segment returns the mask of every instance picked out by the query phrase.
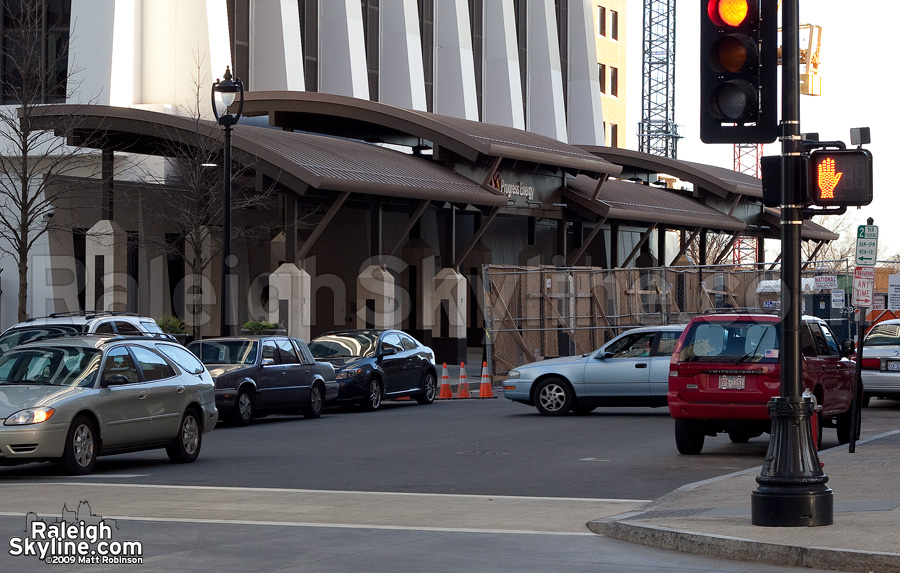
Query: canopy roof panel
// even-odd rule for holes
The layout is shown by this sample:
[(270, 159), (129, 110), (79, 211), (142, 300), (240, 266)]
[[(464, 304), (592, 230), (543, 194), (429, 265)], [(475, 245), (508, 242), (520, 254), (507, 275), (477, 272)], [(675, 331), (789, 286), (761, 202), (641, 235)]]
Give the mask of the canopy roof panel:
[(497, 157), (540, 164), (573, 172), (584, 172), (595, 175), (621, 173), (621, 167), (579, 148), (542, 135), (509, 127), (402, 108), (378, 102), (331, 94), (290, 91), (246, 92), (243, 113), (248, 116), (268, 116), (271, 125), (284, 128), (406, 145), (415, 145), (426, 141), (474, 162)]

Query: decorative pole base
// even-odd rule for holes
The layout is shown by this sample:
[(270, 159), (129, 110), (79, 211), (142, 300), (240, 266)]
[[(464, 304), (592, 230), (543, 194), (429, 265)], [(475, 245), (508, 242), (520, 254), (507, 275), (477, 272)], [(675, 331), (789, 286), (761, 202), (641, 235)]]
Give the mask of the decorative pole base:
[(753, 525), (784, 527), (806, 527), (831, 525), (833, 521), (833, 491), (825, 485), (829, 478), (823, 473), (813, 442), (810, 420), (815, 408), (814, 400), (808, 397), (800, 398), (776, 397), (769, 402), (768, 408), (772, 421), (772, 431), (769, 448), (760, 475), (756, 478), (759, 488), (751, 494), (751, 520)]

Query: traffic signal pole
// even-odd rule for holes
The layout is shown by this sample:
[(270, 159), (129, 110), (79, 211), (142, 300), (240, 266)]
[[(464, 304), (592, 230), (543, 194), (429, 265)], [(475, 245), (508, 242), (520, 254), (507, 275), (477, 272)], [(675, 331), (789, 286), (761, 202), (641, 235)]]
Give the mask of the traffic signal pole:
[(816, 415), (814, 399), (803, 397), (801, 350), (800, 345), (801, 308), (800, 250), (804, 191), (801, 177), (803, 149), (800, 135), (799, 82), (799, 0), (786, 0), (782, 5), (782, 116), (780, 135), (782, 146), (782, 220), (782, 321), (780, 365), (781, 395), (771, 400), (768, 407), (772, 422), (770, 442), (760, 475), (756, 479), (759, 486), (751, 495), (751, 520), (754, 525), (766, 526), (801, 527), (829, 525), (833, 523), (833, 491), (825, 485), (829, 478), (823, 473), (812, 437), (811, 418)]

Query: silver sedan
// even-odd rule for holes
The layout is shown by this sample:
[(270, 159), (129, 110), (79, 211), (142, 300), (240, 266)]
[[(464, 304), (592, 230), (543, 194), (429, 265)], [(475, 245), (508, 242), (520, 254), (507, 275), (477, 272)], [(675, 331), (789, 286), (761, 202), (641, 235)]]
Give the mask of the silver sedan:
[(900, 399), (900, 319), (890, 319), (875, 324), (865, 336), (863, 345), (861, 371), (864, 392), (862, 404), (867, 405), (872, 397), (895, 399)]
[(573, 410), (577, 413), (587, 413), (600, 406), (666, 406), (670, 357), (685, 324), (634, 328), (614, 338), (597, 350), (583, 355), (548, 359), (520, 366), (510, 371), (503, 385), (505, 398), (535, 407), (542, 415), (563, 415)]
[(182, 346), (174, 342), (142, 337), (83, 335), (47, 339), (26, 343), (0, 354), (0, 466), (36, 461), (55, 461), (66, 474), (87, 474), (94, 468), (98, 455), (165, 447), (169, 458), (175, 463), (189, 463), (198, 458), (203, 433), (213, 429), (218, 419), (213, 380), (204, 365)]

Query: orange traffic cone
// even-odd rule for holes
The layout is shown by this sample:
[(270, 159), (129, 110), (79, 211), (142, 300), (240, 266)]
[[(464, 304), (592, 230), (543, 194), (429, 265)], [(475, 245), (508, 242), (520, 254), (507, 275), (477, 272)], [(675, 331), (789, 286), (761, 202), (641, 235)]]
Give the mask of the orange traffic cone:
[(449, 376), (447, 367), (447, 363), (443, 363), (443, 370), (441, 380), (441, 385), (439, 393), (438, 399), (452, 399), (453, 397), (452, 391), (450, 387), (449, 380)]
[(494, 398), (492, 391), (492, 381), (488, 372), (487, 363), (483, 361), (483, 365), (481, 377), (481, 382), (479, 390), (479, 398)]
[(467, 377), (464, 362), (462, 362), (460, 366), (460, 373), (459, 377), (457, 394), (456, 398), (472, 398), (469, 390)]

